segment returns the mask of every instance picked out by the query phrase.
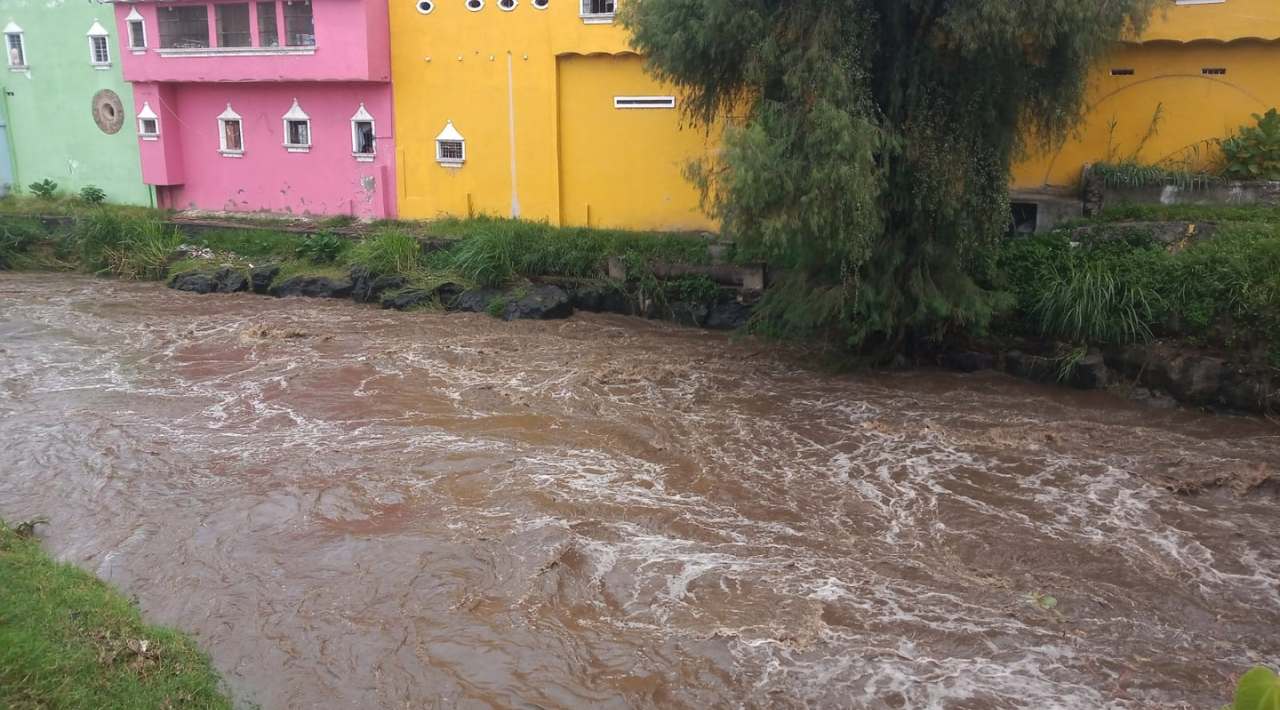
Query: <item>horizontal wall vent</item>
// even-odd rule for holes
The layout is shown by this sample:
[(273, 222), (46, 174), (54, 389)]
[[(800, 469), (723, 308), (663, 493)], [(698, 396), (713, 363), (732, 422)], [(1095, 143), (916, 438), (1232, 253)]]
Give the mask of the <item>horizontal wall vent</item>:
[(1218, 76), (1227, 74), (1227, 69), (1220, 67), (1207, 67), (1202, 69), (1202, 74), (1207, 75)]
[(1135, 70), (1131, 68), (1115, 68), (1111, 69), (1111, 76), (1131, 76), (1135, 75)]
[(618, 109), (673, 109), (676, 105), (676, 99), (672, 96), (614, 96), (614, 107)]

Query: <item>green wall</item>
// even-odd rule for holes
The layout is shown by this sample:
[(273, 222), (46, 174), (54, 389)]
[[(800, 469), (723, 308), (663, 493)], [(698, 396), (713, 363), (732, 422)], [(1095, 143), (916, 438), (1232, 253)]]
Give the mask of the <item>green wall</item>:
[[(149, 188), (142, 182), (131, 87), (122, 80), (119, 55), (121, 48), (112, 5), (93, 0), (0, 0), (0, 27), (14, 22), (24, 31), (27, 71), (9, 70), (7, 47), (0, 59), (0, 80), (14, 158), (15, 188), (25, 194), (27, 184), (47, 178), (58, 183), (61, 192), (72, 193), (89, 184), (105, 189), (111, 202), (149, 205)], [(103, 89), (114, 91), (123, 107), (122, 124), (118, 132), (108, 135), (94, 120), (93, 97)], [(95, 20), (110, 34), (111, 66), (106, 70), (91, 66), (88, 33)]]

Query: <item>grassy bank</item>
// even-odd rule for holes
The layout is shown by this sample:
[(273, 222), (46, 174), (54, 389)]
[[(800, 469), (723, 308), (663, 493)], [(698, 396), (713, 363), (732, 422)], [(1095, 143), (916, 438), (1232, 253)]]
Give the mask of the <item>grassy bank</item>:
[(506, 288), (530, 279), (558, 279), (607, 283), (609, 257), (621, 258), (628, 274), (629, 283), (617, 285), (644, 296), (677, 299), (693, 294), (709, 298), (719, 293), (715, 284), (704, 277), (687, 277), (659, 283), (649, 267), (660, 262), (698, 264), (708, 262), (708, 239), (700, 235), (552, 227), (544, 223), (491, 218), (449, 219), (430, 222), (384, 222), (361, 226), (359, 239), (350, 238), (349, 230), (337, 233), (319, 222), (304, 230), (252, 226), (191, 230), (186, 235), (165, 221), (171, 214), (103, 205), (73, 213), (74, 221), (49, 225), (31, 216), (45, 200), (0, 200), (0, 269), (35, 270), (76, 270), (128, 279), (160, 280), (174, 274), (228, 267), (243, 270), (268, 263), (281, 265), (276, 283), (298, 276), (344, 277), (353, 267), (362, 267), (372, 274), (403, 277), (407, 288), (429, 289), (448, 281), (464, 287)]
[(74, 567), (52, 561), (35, 542), (0, 522), (0, 641), (0, 708), (231, 708), (231, 703), (219, 690), (220, 680), (207, 659), (188, 637), (171, 630), (144, 624), (135, 608), (123, 596), (89, 574)]
[(993, 286), (1012, 294), (1012, 306), (996, 326), (997, 333), (1041, 336), (1080, 346), (1134, 343), (1154, 339), (1182, 340), (1197, 347), (1228, 350), (1280, 368), (1280, 211), (1268, 207), (1118, 207), (1094, 221), (1077, 224), (1048, 234), (1018, 237), (1005, 242), (996, 254), (990, 278)]

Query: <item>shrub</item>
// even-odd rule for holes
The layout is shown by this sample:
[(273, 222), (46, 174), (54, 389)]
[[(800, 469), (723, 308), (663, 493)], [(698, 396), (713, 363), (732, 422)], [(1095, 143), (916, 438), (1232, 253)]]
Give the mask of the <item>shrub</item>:
[(39, 198), (47, 200), (54, 198), (59, 185), (48, 178), (37, 182), (32, 183), (27, 187), (32, 193)]
[(297, 255), (316, 264), (332, 264), (348, 245), (344, 240), (334, 235), (328, 234), (321, 234), (308, 237), (297, 247)]
[(1273, 108), (1264, 115), (1254, 114), (1256, 125), (1243, 128), (1234, 136), (1221, 142), (1221, 148), (1225, 159), (1224, 174), (1228, 177), (1236, 179), (1271, 180), (1280, 179), (1280, 112)]
[(374, 274), (407, 276), (418, 270), (420, 266), (421, 247), (415, 236), (399, 230), (387, 230), (379, 233), (356, 245), (352, 250), (350, 257), (350, 263), (366, 266)]
[(90, 185), (82, 188), (79, 194), (81, 200), (89, 204), (95, 205), (102, 204), (106, 199), (107, 195), (103, 190), (95, 186)]

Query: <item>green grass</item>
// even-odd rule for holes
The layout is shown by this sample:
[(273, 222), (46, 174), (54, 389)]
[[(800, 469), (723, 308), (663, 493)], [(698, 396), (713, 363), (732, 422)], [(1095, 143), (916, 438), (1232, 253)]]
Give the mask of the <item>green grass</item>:
[(303, 235), (267, 229), (218, 229), (198, 232), (185, 238), (186, 243), (196, 246), (208, 248), (216, 252), (230, 252), (249, 260), (267, 261), (292, 258), (303, 241)]
[(1180, 204), (1173, 205), (1121, 203), (1107, 206), (1095, 222), (1145, 221), (1156, 222), (1165, 221), (1204, 222), (1239, 222), (1280, 224), (1280, 207), (1253, 205), (1202, 205)]
[(28, 196), (11, 194), (0, 199), (0, 215), (9, 216), (67, 216), (78, 217), (105, 210), (125, 215), (141, 217), (148, 216), (166, 216), (167, 212), (146, 207), (126, 205), (96, 205), (85, 201), (77, 196), (60, 196), (47, 200)]
[(220, 692), (220, 679), (207, 658), (188, 637), (176, 631), (144, 624), (137, 610), (123, 596), (89, 574), (70, 565), (53, 562), (31, 539), (25, 539), (0, 521), (0, 615), (0, 706), (17, 710), (44, 708), (86, 709), (109, 708), (232, 708), (230, 701)]

